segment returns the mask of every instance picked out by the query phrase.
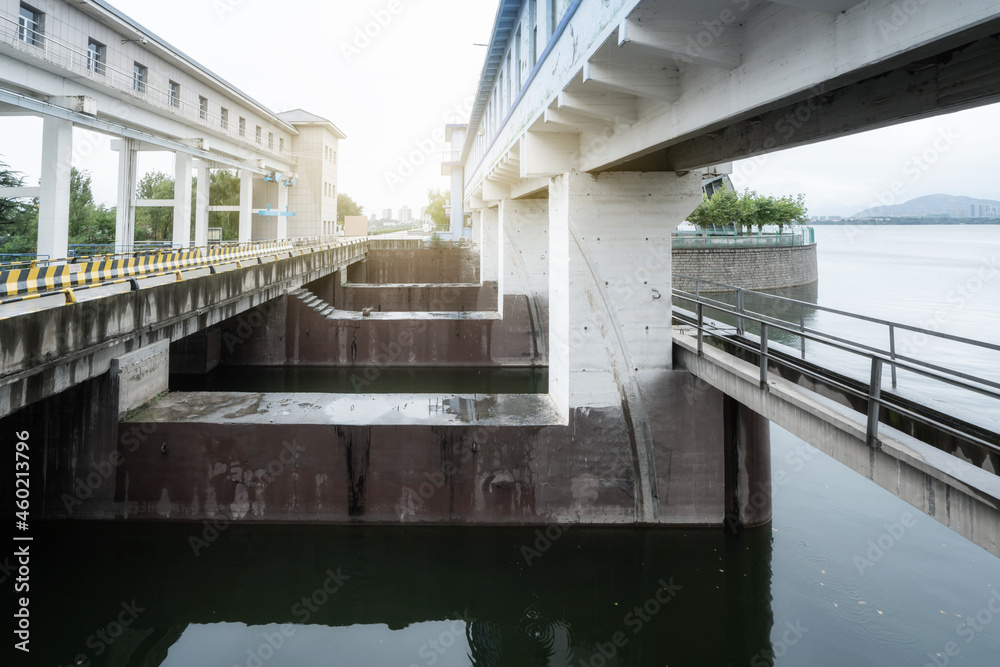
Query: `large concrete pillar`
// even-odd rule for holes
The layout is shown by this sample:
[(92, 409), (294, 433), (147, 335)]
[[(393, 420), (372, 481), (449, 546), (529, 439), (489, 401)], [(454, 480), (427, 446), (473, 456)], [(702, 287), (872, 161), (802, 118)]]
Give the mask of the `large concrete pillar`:
[(252, 239), (252, 222), (253, 182), (253, 173), (247, 169), (240, 172), (240, 203), (239, 226), (239, 243), (249, 243)]
[(39, 201), (39, 212), (37, 250), (39, 255), (46, 255), (51, 259), (65, 258), (68, 254), (68, 231), (70, 203), (70, 186), (72, 147), (72, 122), (60, 119), (45, 117), (43, 127), (41, 191)]
[(192, 166), (193, 160), (191, 155), (183, 153), (175, 153), (175, 171), (174, 208), (172, 242), (175, 247), (186, 247), (190, 245), (191, 235)]
[(464, 170), (459, 167), (453, 167), (451, 174), (451, 201), (450, 224), (451, 239), (456, 242), (461, 238), (464, 226), (464, 211), (463, 207), (464, 191)]
[(724, 396), (724, 410), (726, 465), (726, 524), (732, 530), (763, 525), (770, 521), (772, 516), (772, 495), (769, 421), (729, 396)]
[(570, 218), (579, 204), (571, 201), (572, 174), (565, 174), (551, 180), (549, 188), (549, 227), (548, 231), (549, 287), (549, 316), (548, 335), (549, 357), (549, 392), (564, 417), (568, 420), (570, 405), (570, 366), (569, 331), (570, 310), (569, 297), (569, 234)]
[(198, 169), (195, 220), (195, 246), (204, 247), (208, 245), (208, 234), (209, 216), (210, 196), (211, 168), (202, 162)]
[(288, 238), (288, 216), (283, 214), (287, 213), (289, 194), (289, 188), (284, 184), (279, 182), (278, 187), (278, 202), (277, 209), (279, 214), (276, 220), (276, 239), (283, 240)]
[(724, 460), (720, 438), (704, 432), (705, 423), (678, 433), (677, 426), (694, 411), (680, 391), (681, 375), (672, 371), (670, 234), (701, 201), (701, 180), (699, 172), (680, 177), (673, 173), (607, 173), (598, 175), (570, 173), (551, 179), (549, 191), (549, 386), (551, 396), (558, 406), (568, 406), (570, 413), (587, 406), (620, 406), (631, 446), (636, 478), (635, 495), (637, 518), (642, 522), (714, 523), (724, 519)]
[(495, 282), (498, 287), (498, 293), (501, 304), (503, 293), (501, 288), (502, 282), (503, 250), (503, 230), (498, 208), (483, 207), (482, 212), (483, 238), (480, 248), (480, 277), (482, 283)]
[(119, 145), (118, 191), (116, 215), (116, 233), (115, 238), (116, 252), (127, 253), (132, 251), (135, 238), (135, 220), (136, 198), (137, 166), (138, 153), (136, 139), (121, 139)]

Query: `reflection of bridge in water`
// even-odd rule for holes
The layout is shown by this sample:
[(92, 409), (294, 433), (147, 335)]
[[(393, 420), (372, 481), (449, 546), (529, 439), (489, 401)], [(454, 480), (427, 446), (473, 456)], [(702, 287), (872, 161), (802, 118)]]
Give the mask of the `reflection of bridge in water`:
[[(95, 663), (113, 667), (136, 664), (177, 666), (206, 664), (223, 637), (238, 635), (243, 659), (286, 623), (296, 624), (285, 651), (274, 649), (280, 664), (424, 664), (432, 652), (446, 664), (467, 664), (456, 658), (471, 655), (475, 665), (553, 664), (574, 666), (612, 649), (620, 664), (647, 665), (652, 658), (670, 656), (681, 664), (746, 664), (769, 649), (772, 620), (770, 596), (771, 535), (769, 527), (737, 535), (720, 531), (640, 531), (563, 527), (493, 530), (452, 527), (352, 527), (333, 531), (316, 526), (245, 526), (216, 523), (217, 531), (202, 524), (51, 524), (38, 536), (51, 546), (32, 564), (48, 574), (34, 602), (51, 616), (31, 648), (39, 664), (71, 664), (80, 653), (94, 661), (96, 620), (118, 618), (122, 602), (144, 609)], [(392, 629), (374, 641), (363, 629), (376, 626)], [(115, 549), (74, 548), (73, 544), (115, 545)], [(596, 606), (592, 600), (609, 595), (614, 601)], [(115, 572), (114, 578), (93, 577), (92, 572)]]

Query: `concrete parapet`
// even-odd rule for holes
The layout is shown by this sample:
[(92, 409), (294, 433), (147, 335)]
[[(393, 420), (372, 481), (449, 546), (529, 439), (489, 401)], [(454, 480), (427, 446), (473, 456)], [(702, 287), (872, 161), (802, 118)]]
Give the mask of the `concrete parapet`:
[(111, 374), (116, 377), (118, 388), (118, 413), (119, 417), (136, 408), (143, 406), (159, 394), (167, 391), (169, 387), (170, 343), (165, 340), (147, 346), (111, 360)]

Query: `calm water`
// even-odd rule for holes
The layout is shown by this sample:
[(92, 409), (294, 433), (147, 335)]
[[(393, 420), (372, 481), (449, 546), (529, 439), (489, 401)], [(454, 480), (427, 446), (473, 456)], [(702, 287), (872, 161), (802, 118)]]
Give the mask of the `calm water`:
[[(530, 529), (362, 528), (358, 527), (50, 524), (36, 534), (32, 567), (34, 642), (33, 665), (289, 666), (368, 665), (428, 666), (505, 665), (594, 665), (895, 666), (954, 665), (994, 667), (1000, 663), (1000, 560), (775, 426), (771, 431), (775, 481), (773, 525), (737, 536), (723, 531), (550, 530), (549, 538)], [(937, 308), (946, 308), (948, 296), (983, 256), (1000, 247), (1000, 228), (867, 228), (853, 240), (840, 228), (819, 227), (821, 281), (815, 296), (819, 302), (919, 324)], [(946, 331), (998, 340), (998, 281), (986, 283), (968, 303), (951, 311)], [(991, 362), (966, 359), (981, 371)]]
[[(1000, 226), (944, 226), (816, 226), (820, 280), (814, 285), (770, 292), (777, 295), (934, 331), (1000, 345)], [(1000, 402), (920, 376), (899, 371), (897, 392), (996, 431), (1000, 431)], [(1000, 353), (900, 330), (896, 334), (897, 353), (1000, 382)], [(889, 350), (888, 328), (814, 309), (789, 306), (747, 295), (746, 309), (788, 320), (797, 326), (802, 316), (807, 327), (836, 334), (858, 342)], [(806, 358), (867, 382), (871, 371), (867, 359), (808, 341)], [(795, 336), (772, 331), (769, 337), (798, 350), (801, 341)], [(732, 293), (712, 296), (728, 303), (735, 303)], [(706, 315), (731, 324), (733, 319), (706, 311)], [(884, 370), (885, 390), (890, 388), (889, 369)], [(749, 332), (760, 332), (756, 325), (748, 325)]]

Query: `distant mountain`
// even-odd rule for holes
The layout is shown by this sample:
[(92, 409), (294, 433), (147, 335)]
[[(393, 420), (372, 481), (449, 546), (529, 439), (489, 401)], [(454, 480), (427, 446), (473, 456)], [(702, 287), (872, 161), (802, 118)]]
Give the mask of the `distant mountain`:
[(898, 205), (876, 207), (859, 212), (851, 217), (860, 218), (883, 217), (913, 217), (951, 215), (959, 209), (968, 211), (971, 204), (982, 204), (992, 206), (1000, 206), (1000, 201), (973, 198), (969, 197), (938, 194), (916, 198)]

